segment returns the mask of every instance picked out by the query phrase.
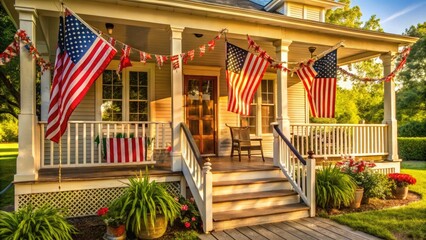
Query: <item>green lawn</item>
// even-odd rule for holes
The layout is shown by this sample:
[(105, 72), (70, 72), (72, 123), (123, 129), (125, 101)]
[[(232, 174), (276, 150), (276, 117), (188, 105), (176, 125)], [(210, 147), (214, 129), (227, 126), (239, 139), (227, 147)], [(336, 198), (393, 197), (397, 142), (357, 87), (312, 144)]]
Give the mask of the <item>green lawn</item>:
[[(6, 143), (4, 144), (0, 144), (0, 191), (4, 189), (13, 179), (13, 177), (16, 172), (16, 159), (18, 152), (18, 143)], [(7, 191), (4, 194), (0, 195), (0, 209), (5, 206), (13, 204), (14, 192), (12, 188)]]
[(332, 216), (331, 219), (361, 231), (386, 239), (426, 239), (426, 199), (424, 198), (426, 195), (426, 162), (411, 161), (407, 162), (403, 162), (401, 172), (411, 174), (417, 179), (417, 184), (409, 186), (409, 189), (422, 195), (422, 199), (418, 201), (405, 206), (377, 211), (354, 213), (336, 216)]

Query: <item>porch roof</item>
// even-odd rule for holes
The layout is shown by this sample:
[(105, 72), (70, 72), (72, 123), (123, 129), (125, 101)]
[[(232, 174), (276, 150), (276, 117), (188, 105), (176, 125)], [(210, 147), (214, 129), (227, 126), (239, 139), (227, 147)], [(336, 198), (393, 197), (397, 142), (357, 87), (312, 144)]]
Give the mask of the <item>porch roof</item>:
[[(290, 52), (295, 51), (293, 55), (303, 59), (309, 56), (306, 48), (313, 45), (317, 46), (317, 53), (322, 51), (342, 40), (345, 41), (345, 48), (339, 52), (339, 65), (342, 65), (371, 58), (390, 51), (397, 52), (399, 46), (411, 45), (416, 42), (418, 38), (400, 35), (345, 27), (332, 24), (290, 17), (275, 13), (267, 12), (256, 7), (249, 1), (237, 0), (247, 4), (251, 3), (249, 7), (243, 8), (228, 4), (228, 0), (219, 1), (215, 0), (124, 0), (120, 1), (106, 0), (93, 0), (89, 1), (75, 0), (68, 3), (71, 8), (89, 22), (102, 26), (102, 22), (110, 22), (125, 27), (142, 27), (155, 28), (160, 26), (161, 30), (166, 30), (165, 26), (178, 24), (185, 28), (186, 33), (202, 33), (206, 35), (215, 33), (222, 28), (227, 26), (230, 30), (228, 38), (243, 39), (248, 33), (257, 41), (273, 41), (283, 39), (292, 41)], [(49, 30), (54, 28), (46, 29), (50, 24), (45, 24), (58, 16), (58, 5), (53, 1), (31, 0), (16, 0), (15, 5), (12, 0), (1, 0), (17, 23), (18, 15), (15, 8), (24, 7), (37, 9), (41, 23), (37, 25), (37, 32), (40, 37), (37, 42), (38, 46), (47, 45), (46, 50), (53, 54), (56, 43), (56, 31), (52, 34)], [(299, 61), (299, 59), (292, 59), (292, 54), (288, 61)], [(127, 43), (126, 38), (116, 38)], [(146, 26), (141, 26), (142, 22), (146, 22)], [(172, 12), (174, 17), (169, 17)]]

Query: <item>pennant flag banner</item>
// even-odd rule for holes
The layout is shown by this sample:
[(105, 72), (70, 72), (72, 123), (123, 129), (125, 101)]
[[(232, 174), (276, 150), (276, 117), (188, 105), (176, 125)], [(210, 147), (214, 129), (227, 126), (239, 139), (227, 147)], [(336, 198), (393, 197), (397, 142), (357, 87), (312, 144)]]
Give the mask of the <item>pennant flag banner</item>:
[(313, 67), (318, 74), (317, 74), (313, 80), (311, 90), (310, 92), (312, 97), (313, 102), (315, 105), (315, 112), (311, 112), (314, 117), (325, 118), (334, 118), (335, 114), (335, 104), (337, 81), (337, 50), (334, 50), (323, 57), (317, 60), (313, 65)]
[(250, 105), (253, 99), (255, 93), (261, 81), (266, 70), (269, 65), (268, 61), (253, 54), (232, 44), (227, 42), (226, 76), (228, 87), (228, 111), (244, 115), (250, 115)]
[[(116, 53), (116, 51), (109, 43), (94, 32), (83, 22), (68, 9), (64, 10), (66, 15), (65, 22), (62, 16), (60, 18), (58, 43), (51, 95), (46, 133), (46, 138), (58, 143), (62, 135), (66, 130), (69, 117), (77, 106), (82, 100), (93, 83), (99, 76), (110, 62)], [(79, 41), (75, 39), (86, 39), (83, 41)]]
[(124, 45), (121, 51), (121, 56), (119, 65), (117, 71), (117, 75), (122, 72), (123, 69), (127, 67), (131, 67), (132, 65), (130, 58), (130, 53), (131, 49), (128, 45)]

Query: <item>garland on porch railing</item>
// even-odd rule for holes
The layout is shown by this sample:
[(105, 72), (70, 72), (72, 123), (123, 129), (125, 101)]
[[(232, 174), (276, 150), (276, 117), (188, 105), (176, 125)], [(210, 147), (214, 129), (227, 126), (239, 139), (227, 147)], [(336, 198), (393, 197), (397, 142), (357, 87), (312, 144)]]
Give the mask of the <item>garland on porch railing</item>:
[(0, 54), (0, 65), (4, 65), (6, 63), (10, 62), (12, 58), (20, 54), (19, 39), (24, 45), (25, 49), (27, 49), (29, 53), (36, 61), (42, 72), (51, 68), (51, 64), (43, 59), (40, 55), (37, 49), (25, 31), (26, 30), (18, 29), (14, 36), (14, 39), (12, 43), (8, 45), (8, 47), (1, 53)]

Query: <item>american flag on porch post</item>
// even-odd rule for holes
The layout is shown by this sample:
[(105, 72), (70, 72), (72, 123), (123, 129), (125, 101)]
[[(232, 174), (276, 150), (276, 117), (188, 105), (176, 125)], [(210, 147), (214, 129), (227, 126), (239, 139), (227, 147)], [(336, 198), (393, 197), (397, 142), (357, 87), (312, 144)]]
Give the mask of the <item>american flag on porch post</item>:
[(67, 126), (68, 120), (74, 110), (81, 101), (95, 80), (96, 80), (113, 58), (117, 51), (105, 40), (97, 34), (73, 13), (69, 9), (65, 9), (65, 24), (63, 17), (60, 17), (58, 44), (56, 56), (56, 60), (52, 86), (48, 118), (48, 123), (46, 131), (46, 138), (58, 143)]
[(257, 89), (262, 80), (264, 73), (269, 65), (268, 61), (234, 45), (227, 42), (226, 76), (228, 87), (228, 111), (234, 112), (239, 114), (246, 115), (250, 115), (250, 105)]
[(311, 92), (312, 99), (315, 104), (316, 114), (314, 117), (323, 118), (335, 118), (335, 104), (337, 81), (337, 50), (334, 50), (316, 61), (313, 66), (315, 70), (318, 74), (316, 75), (312, 83)]

